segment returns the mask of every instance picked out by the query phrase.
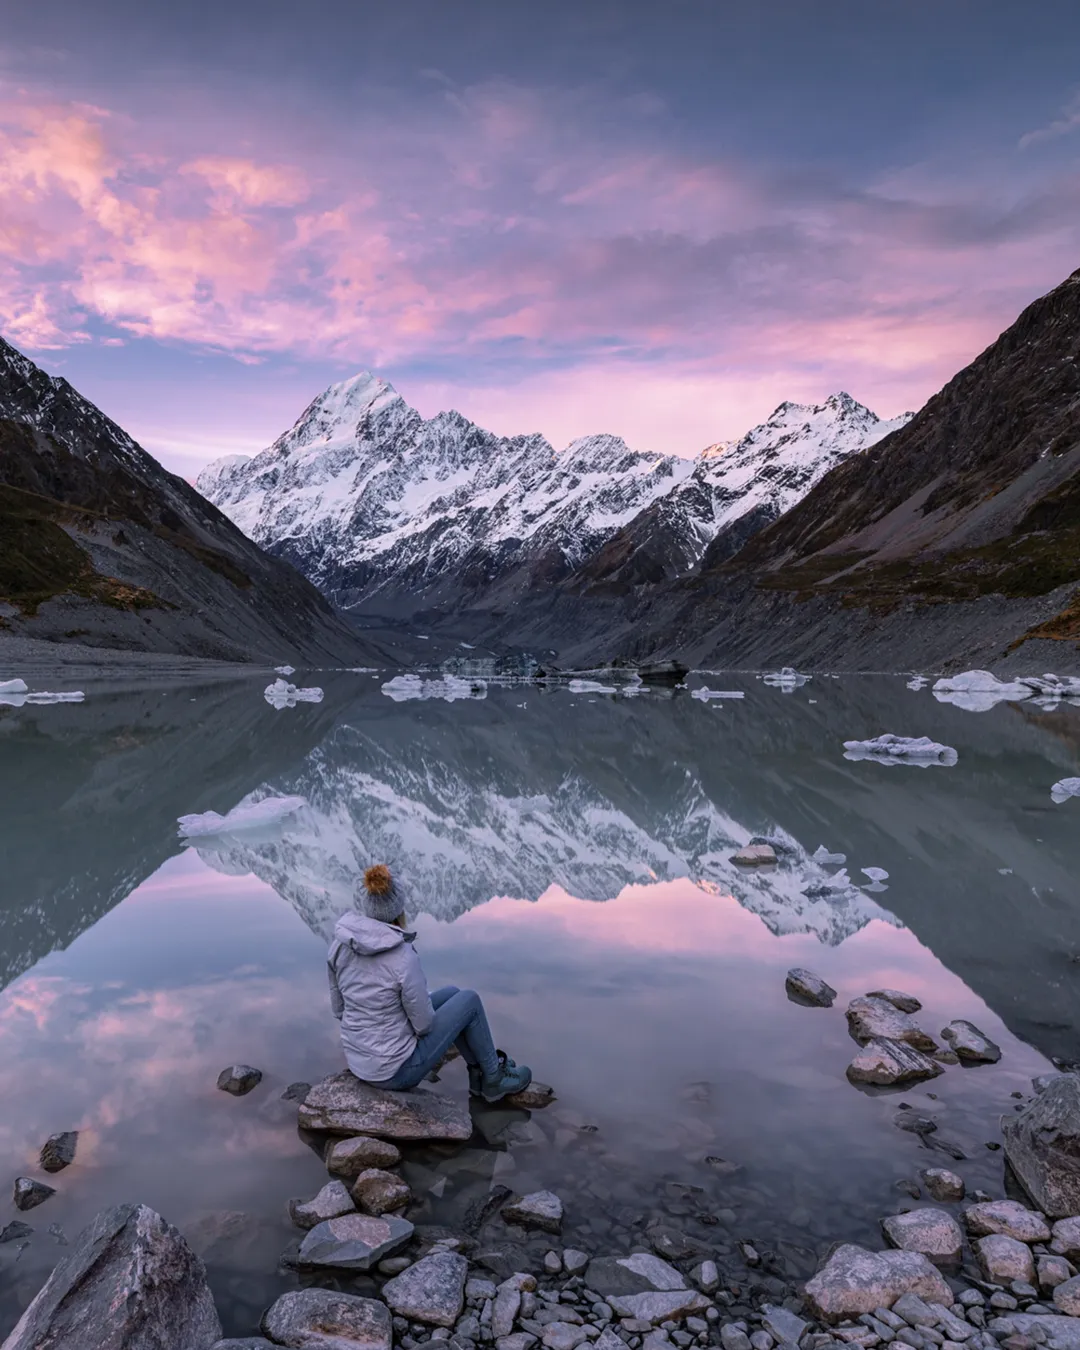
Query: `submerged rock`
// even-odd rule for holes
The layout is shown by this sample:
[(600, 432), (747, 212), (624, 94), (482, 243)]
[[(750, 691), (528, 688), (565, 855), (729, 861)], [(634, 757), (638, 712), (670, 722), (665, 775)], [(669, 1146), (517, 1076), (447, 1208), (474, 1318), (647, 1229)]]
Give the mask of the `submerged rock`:
[(995, 1063), (1001, 1059), (1001, 1049), (969, 1021), (960, 1019), (952, 1022), (942, 1030), (942, 1036), (949, 1044), (962, 1062), (975, 1063)]
[(1080, 1214), (1080, 1076), (1066, 1074), (1048, 1084), (1020, 1113), (1002, 1118), (1005, 1153), (1019, 1181), (1038, 1209), (1053, 1220)]
[(22, 1221), (16, 1220), (6, 1225), (0, 1232), (0, 1244), (27, 1239), (33, 1234), (34, 1230), (32, 1226)]
[(504, 1206), (502, 1210), (502, 1216), (507, 1222), (556, 1234), (561, 1231), (563, 1215), (563, 1205), (558, 1196), (549, 1191), (539, 1191), (527, 1195)]
[(394, 1174), (378, 1168), (369, 1168), (359, 1174), (351, 1186), (351, 1194), (357, 1205), (364, 1212), (373, 1215), (380, 1215), (403, 1208), (411, 1198), (411, 1191), (407, 1183)]
[(866, 1043), (847, 1068), (847, 1077), (851, 1082), (878, 1085), (890, 1085), (924, 1080), (938, 1076), (944, 1071), (941, 1065), (913, 1047), (898, 1041), (879, 1039), (872, 1039)]
[(702, 1312), (709, 1306), (709, 1301), (699, 1292), (692, 1290), (657, 1291), (628, 1295), (611, 1295), (607, 1301), (619, 1317), (627, 1317), (649, 1322), (655, 1325), (670, 1320), (677, 1320), (692, 1314)]
[(922, 1051), (932, 1051), (938, 1048), (935, 1040), (915, 1022), (909, 1014), (902, 1012), (886, 999), (865, 996), (853, 1000), (848, 1007), (846, 1014), (850, 1035), (861, 1044), (877, 1039), (901, 1042)]
[(388, 1141), (366, 1136), (357, 1136), (352, 1138), (331, 1141), (326, 1150), (325, 1159), (327, 1170), (333, 1175), (352, 1179), (370, 1168), (392, 1168), (401, 1162), (401, 1152), (395, 1145)]
[(262, 1071), (251, 1066), (238, 1064), (230, 1066), (222, 1070), (217, 1079), (217, 1088), (236, 1096), (246, 1095), (258, 1085), (262, 1078)]
[(123, 1205), (101, 1212), (76, 1240), (69, 1253), (58, 1264), (3, 1345), (5, 1350), (40, 1350), (45, 1346), (76, 1350), (208, 1350), (223, 1334), (207, 1282), (205, 1268), (178, 1231), (147, 1206)]
[(440, 1095), (417, 1089), (406, 1092), (394, 1092), (368, 1086), (346, 1070), (314, 1085), (299, 1109), (298, 1122), (302, 1128), (352, 1136), (364, 1134), (391, 1140), (432, 1140), (465, 1141), (472, 1136), (472, 1120), (465, 1105)]
[(394, 1313), (411, 1320), (437, 1326), (452, 1327), (460, 1316), (464, 1305), (464, 1290), (468, 1272), (468, 1262), (464, 1256), (453, 1252), (437, 1252), (421, 1259), (385, 1284), (381, 1295)]
[(935, 1200), (947, 1202), (961, 1201), (965, 1195), (965, 1181), (957, 1174), (945, 1168), (929, 1168), (920, 1171), (919, 1175), (929, 1195)]
[(831, 1007), (837, 995), (837, 991), (830, 986), (820, 977), (808, 970), (801, 968), (793, 968), (786, 973), (785, 988), (789, 999), (807, 1005), (827, 1008)]
[(964, 1211), (963, 1218), (969, 1234), (975, 1237), (1002, 1234), (1025, 1243), (1050, 1242), (1051, 1230), (1043, 1215), (1031, 1210), (1014, 1200), (999, 1200), (972, 1205)]
[(905, 1293), (914, 1293), (927, 1300), (948, 1306), (953, 1302), (950, 1288), (936, 1267), (923, 1254), (899, 1250), (872, 1252), (854, 1244), (842, 1244), (806, 1286), (806, 1297), (816, 1315), (829, 1323), (874, 1312), (879, 1308), (889, 1309), (895, 1301)]
[(392, 1324), (390, 1310), (380, 1301), (328, 1290), (310, 1288), (282, 1294), (263, 1316), (261, 1328), (275, 1345), (308, 1350), (362, 1350), (392, 1350)]
[(865, 997), (886, 1001), (903, 1013), (912, 1014), (921, 1010), (922, 1004), (917, 998), (901, 991), (890, 989), (883, 989), (869, 992)]
[(500, 1104), (525, 1109), (534, 1110), (543, 1109), (556, 1099), (554, 1088), (534, 1080), (527, 1088), (520, 1092), (512, 1094), (502, 1099)]
[(36, 1207), (56, 1193), (54, 1188), (38, 1180), (26, 1177), (20, 1177), (15, 1180), (13, 1190), (13, 1200), (15, 1207), (21, 1211), (27, 1211)]
[(43, 1170), (49, 1173), (59, 1172), (73, 1163), (76, 1152), (78, 1137), (78, 1131), (67, 1131), (50, 1136), (41, 1149), (40, 1164)]
[(1035, 1278), (1035, 1266), (1031, 1251), (1025, 1243), (1002, 1234), (992, 1234), (979, 1239), (973, 1244), (976, 1255), (986, 1278), (992, 1282), (1007, 1285), (1016, 1280), (1031, 1284)]
[(311, 1201), (290, 1200), (288, 1204), (289, 1217), (299, 1228), (310, 1229), (319, 1223), (355, 1211), (354, 1201), (342, 1181), (336, 1180), (325, 1184)]
[(309, 1231), (299, 1249), (298, 1260), (300, 1265), (366, 1271), (383, 1258), (396, 1252), (411, 1239), (414, 1229), (411, 1223), (396, 1217), (377, 1217), (353, 1213), (319, 1223)]
[(963, 1234), (957, 1221), (945, 1211), (928, 1207), (924, 1207), (883, 1219), (881, 1225), (885, 1237), (893, 1246), (905, 1251), (922, 1253), (937, 1265), (953, 1266), (959, 1263), (963, 1247)]
[(280, 1100), (302, 1102), (306, 1097), (311, 1087), (310, 1083), (300, 1081), (289, 1084), (281, 1094)]
[(650, 1253), (638, 1252), (629, 1256), (615, 1259), (617, 1265), (643, 1279), (648, 1287), (660, 1291), (686, 1290), (687, 1286), (685, 1279), (677, 1269), (659, 1257)]

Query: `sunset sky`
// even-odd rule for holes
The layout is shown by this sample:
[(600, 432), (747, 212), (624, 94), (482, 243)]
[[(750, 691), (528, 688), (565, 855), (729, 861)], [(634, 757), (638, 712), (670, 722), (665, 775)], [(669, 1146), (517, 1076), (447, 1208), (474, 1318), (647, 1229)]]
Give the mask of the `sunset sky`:
[(637, 448), (689, 453), (746, 429), (784, 399), (817, 400), (842, 387), (885, 416), (919, 405), (1035, 298), (1080, 266), (1080, 8), (1074, 0), (508, 0), (212, 0), (165, 6), (140, 0), (8, 0), (0, 27), (0, 333), (51, 371), (63, 374), (172, 468), (189, 475), (221, 453), (262, 449), (329, 383), (367, 367), (387, 377), (426, 415), (451, 406), (499, 432), (542, 431), (558, 445), (589, 431), (616, 431)]

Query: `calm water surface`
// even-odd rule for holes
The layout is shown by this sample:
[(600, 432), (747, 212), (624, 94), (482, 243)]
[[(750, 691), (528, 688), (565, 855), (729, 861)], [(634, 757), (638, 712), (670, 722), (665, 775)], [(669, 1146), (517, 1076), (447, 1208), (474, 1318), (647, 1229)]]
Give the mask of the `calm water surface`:
[[(0, 1243), (0, 1337), (9, 1329), (72, 1237), (100, 1207), (129, 1199), (157, 1207), (204, 1251), (229, 1333), (251, 1332), (266, 1302), (297, 1279), (276, 1266), (292, 1237), (284, 1201), (316, 1191), (326, 1174), (279, 1094), (293, 1080), (313, 1081), (342, 1067), (326, 993), (325, 941), (333, 920), (349, 903), (358, 865), (387, 858), (406, 880), (428, 980), (481, 989), (500, 1043), (558, 1090), (558, 1104), (542, 1113), (484, 1111), (468, 1148), (415, 1153), (406, 1164), (421, 1222), (450, 1223), (494, 1184), (559, 1190), (568, 1208), (566, 1238), (590, 1250), (624, 1250), (657, 1212), (734, 1260), (736, 1241), (753, 1240), (792, 1278), (806, 1275), (833, 1239), (877, 1240), (877, 1220), (907, 1200), (895, 1183), (950, 1159), (892, 1123), (901, 1100), (935, 1116), (969, 1184), (1003, 1193), (997, 1122), (1054, 1056), (1074, 1061), (1080, 977), (1080, 800), (1053, 805), (1049, 785), (1079, 771), (1080, 709), (1003, 706), (977, 713), (942, 704), (896, 677), (819, 678), (790, 694), (748, 676), (708, 676), (713, 687), (745, 690), (745, 699), (706, 704), (681, 691), (627, 698), (491, 685), (482, 699), (394, 701), (380, 693), (384, 677), (322, 674), (325, 702), (276, 711), (261, 699), (263, 680), (170, 689), (89, 690), (85, 704), (0, 709), (0, 1153), (10, 1177), (35, 1171), (39, 1145), (57, 1129), (81, 1130), (77, 1163), (54, 1180), (59, 1193), (25, 1217), (0, 1201), (0, 1227), (19, 1216), (35, 1226), (29, 1243)], [(929, 1031), (966, 1016), (1003, 1046), (1000, 1065), (962, 1069), (902, 1092), (858, 1091), (843, 1076), (854, 1050), (842, 1014), (848, 998), (887, 985), (918, 995)], [(302, 795), (309, 805), (277, 831), (182, 847), (176, 817), (284, 793)], [(955, 767), (890, 766), (844, 759), (842, 741), (886, 732), (931, 736), (960, 752)], [(784, 973), (808, 965), (841, 991), (832, 1011), (805, 1009), (785, 999)], [(747, 875), (728, 856), (755, 834), (773, 834), (787, 846), (779, 867)], [(263, 1084), (242, 1100), (215, 1090), (219, 1069), (238, 1060), (264, 1069)], [(847, 855), (850, 885), (809, 857), (820, 844)], [(464, 1070), (446, 1068), (441, 1087), (465, 1096)], [(860, 868), (886, 868), (888, 887), (872, 889)]]

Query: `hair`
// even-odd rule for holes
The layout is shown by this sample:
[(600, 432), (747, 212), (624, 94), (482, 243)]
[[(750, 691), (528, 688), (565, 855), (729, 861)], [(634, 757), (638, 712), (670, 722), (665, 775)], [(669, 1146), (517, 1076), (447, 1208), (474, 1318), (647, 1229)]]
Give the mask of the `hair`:
[(370, 895), (379, 896), (388, 894), (393, 889), (393, 881), (389, 868), (384, 864), (377, 864), (367, 868), (362, 876), (365, 889)]

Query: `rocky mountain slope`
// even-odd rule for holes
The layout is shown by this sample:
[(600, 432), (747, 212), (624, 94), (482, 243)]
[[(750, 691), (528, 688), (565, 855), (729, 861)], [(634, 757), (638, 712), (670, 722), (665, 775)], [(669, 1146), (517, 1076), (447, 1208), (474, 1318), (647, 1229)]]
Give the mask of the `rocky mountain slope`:
[(314, 587), (288, 565), (264, 553), (185, 481), (167, 472), (120, 428), (62, 379), (51, 377), (0, 338), (0, 651), (5, 633), (59, 642), (78, 640), (86, 645), (189, 655), (235, 661), (359, 661), (366, 652)]
[(209, 465), (196, 486), (258, 543), (295, 564), (339, 606), (355, 614), (411, 615), (476, 611), (469, 632), (491, 611), (580, 573), (607, 580), (669, 577), (694, 569), (707, 549), (722, 557), (798, 500), (830, 467), (873, 443), (907, 418), (887, 424), (843, 393), (816, 408), (784, 403), (769, 420), (736, 443), (711, 447), (694, 460), (632, 451), (615, 435), (589, 435), (557, 453), (542, 436), (497, 437), (450, 411), (426, 421), (383, 380), (365, 373), (328, 389), (276, 443), (252, 459), (234, 455)]

